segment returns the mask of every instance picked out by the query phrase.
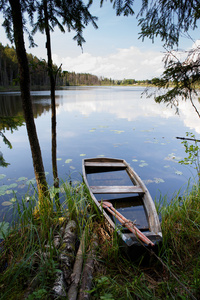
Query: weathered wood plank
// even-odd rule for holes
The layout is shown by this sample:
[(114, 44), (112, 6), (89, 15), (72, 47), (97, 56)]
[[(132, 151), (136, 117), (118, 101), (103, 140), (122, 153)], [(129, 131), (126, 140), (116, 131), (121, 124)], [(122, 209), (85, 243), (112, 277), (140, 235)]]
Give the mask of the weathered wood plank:
[(97, 194), (118, 193), (140, 193), (138, 194), (144, 193), (144, 192), (141, 187), (137, 186), (91, 186), (90, 188), (92, 192), (92, 193)]
[(112, 162), (85, 162), (85, 166), (88, 167), (114, 167), (125, 168), (127, 167), (123, 164), (125, 163), (118, 162), (110, 163)]

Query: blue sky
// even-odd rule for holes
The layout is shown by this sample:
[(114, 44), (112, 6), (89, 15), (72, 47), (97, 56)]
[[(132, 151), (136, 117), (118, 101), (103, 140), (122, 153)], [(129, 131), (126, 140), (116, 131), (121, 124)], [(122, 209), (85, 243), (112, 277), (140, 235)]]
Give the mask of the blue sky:
[[(160, 75), (163, 70), (163, 64), (162, 60), (164, 51), (161, 41), (158, 37), (154, 43), (147, 39), (143, 43), (139, 36), (140, 29), (137, 25), (136, 16), (123, 17), (123, 16), (117, 17), (110, 1), (105, 1), (102, 8), (100, 8), (100, 0), (95, 0), (90, 10), (92, 14), (98, 17), (97, 23), (99, 28), (96, 30), (91, 24), (84, 30), (84, 37), (86, 41), (83, 46), (83, 52), (73, 39), (75, 32), (62, 34), (57, 28), (51, 37), (53, 58), (54, 62), (58, 65), (62, 64), (62, 70), (81, 72), (85, 72), (100, 76), (116, 79), (133, 78), (137, 80), (143, 80), (152, 78)], [(35, 36), (35, 41), (38, 47), (29, 49), (27, 43), (27, 52), (32, 53), (38, 57), (46, 59), (45, 36), (38, 33)], [(192, 47), (193, 42), (183, 37), (180, 42), (180, 47), (187, 49)], [(5, 38), (4, 29), (0, 28), (1, 41), (4, 46), (9, 41)], [(137, 15), (140, 1), (135, 1), (134, 8)], [(192, 33), (193, 39), (198, 39), (197, 32)]]

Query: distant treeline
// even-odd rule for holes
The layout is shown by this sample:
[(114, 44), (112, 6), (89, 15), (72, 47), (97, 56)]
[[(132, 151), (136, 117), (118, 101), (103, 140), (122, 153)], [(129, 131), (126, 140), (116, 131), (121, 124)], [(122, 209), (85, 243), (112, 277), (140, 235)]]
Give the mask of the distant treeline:
[[(64, 86), (87, 85), (128, 85), (145, 84), (149, 84), (152, 82), (148, 80), (142, 81), (137, 81), (133, 79), (115, 80), (102, 77), (86, 73), (78, 73), (59, 70), (57, 78), (57, 86)], [(15, 48), (14, 47), (4, 46), (0, 42), (0, 88), (15, 88), (19, 87), (19, 81), (18, 66)], [(48, 69), (47, 62), (43, 59), (39, 59), (31, 54), (27, 54), (28, 58), (30, 69), (31, 88), (43, 89), (49, 86), (49, 82)], [(55, 71), (59, 68), (55, 65), (54, 65)]]

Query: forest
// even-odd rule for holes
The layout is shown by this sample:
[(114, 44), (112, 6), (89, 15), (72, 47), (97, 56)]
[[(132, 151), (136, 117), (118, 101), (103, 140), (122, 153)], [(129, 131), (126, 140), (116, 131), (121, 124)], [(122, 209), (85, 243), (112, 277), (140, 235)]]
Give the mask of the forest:
[[(99, 85), (125, 85), (144, 84), (151, 83), (151, 80), (141, 81), (137, 81), (133, 79), (114, 80), (110, 78), (98, 77), (98, 76), (86, 73), (79, 73), (64, 71), (60, 68), (57, 78), (57, 86), (61, 87), (62, 86), (92, 85), (98, 86)], [(9, 89), (19, 89), (19, 75), (17, 59), (16, 52), (14, 47), (4, 46), (0, 42), (0, 90)], [(48, 72), (48, 66), (46, 60), (37, 58), (31, 54), (27, 54), (30, 69), (30, 73), (31, 89), (38, 90), (44, 89), (49, 87), (50, 83)], [(53, 69), (57, 70), (58, 68), (55, 64)]]

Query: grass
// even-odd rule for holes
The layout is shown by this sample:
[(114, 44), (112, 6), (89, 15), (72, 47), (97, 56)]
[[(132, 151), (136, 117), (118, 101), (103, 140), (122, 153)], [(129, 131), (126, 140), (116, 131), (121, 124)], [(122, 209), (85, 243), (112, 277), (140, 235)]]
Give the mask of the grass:
[(41, 214), (35, 208), (37, 204), (36, 197), (32, 197), (28, 204), (23, 200), (20, 205), (17, 201), (14, 209), (16, 214), (10, 232), (1, 245), (3, 249), (0, 254), (0, 299), (47, 299), (52, 297), (52, 287), (56, 274), (60, 271), (59, 258), (60, 249), (55, 246), (55, 236), (59, 236), (63, 226), (68, 220), (72, 219), (76, 221), (78, 228), (78, 238), (86, 228), (88, 245), (90, 245), (91, 232), (95, 231), (98, 236), (99, 246), (96, 254), (95, 271), (92, 290), (90, 291), (91, 299), (111, 300), (116, 299), (195, 299), (200, 298), (200, 187), (194, 186), (192, 191), (181, 197), (178, 193), (169, 203), (161, 202), (156, 206), (162, 218), (163, 245), (157, 257), (151, 254), (149, 264), (143, 264), (143, 257), (136, 263), (130, 262), (121, 251), (116, 233), (109, 232), (105, 226), (101, 216), (93, 205), (84, 186), (80, 183), (75, 186), (66, 183), (61, 186), (65, 196), (60, 212), (56, 213), (52, 202), (46, 213)]
[(178, 193), (175, 198), (171, 200), (171, 204), (161, 203), (159, 208), (162, 219), (163, 245), (158, 257), (153, 255), (150, 265), (143, 265), (142, 260), (137, 264), (130, 263), (126, 258), (122, 256), (120, 252), (117, 260), (113, 254), (113, 260), (103, 254), (105, 250), (102, 253), (105, 268), (96, 274), (95, 285), (93, 289), (93, 299), (162, 299), (199, 299), (200, 295), (200, 200), (200, 191), (198, 186), (194, 186), (192, 191), (181, 198)]

